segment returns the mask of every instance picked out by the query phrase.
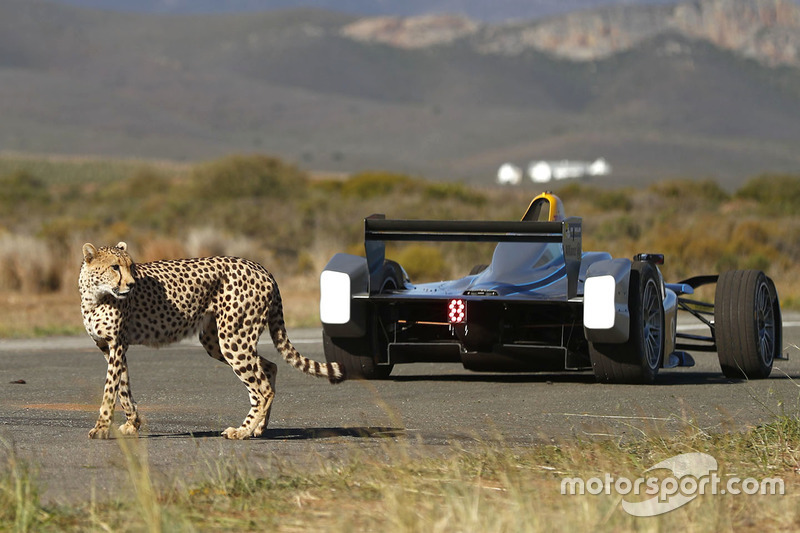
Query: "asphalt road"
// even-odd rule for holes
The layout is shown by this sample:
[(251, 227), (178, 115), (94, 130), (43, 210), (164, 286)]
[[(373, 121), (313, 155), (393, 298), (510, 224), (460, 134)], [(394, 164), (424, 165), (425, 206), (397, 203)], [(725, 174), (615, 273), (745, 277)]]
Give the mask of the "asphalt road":
[[(155, 481), (163, 484), (212, 478), (226, 465), (242, 465), (259, 476), (285, 465), (316, 465), (354, 453), (385, 454), (387, 442), (405, 438), (424, 449), (445, 454), (448, 446), (500, 440), (516, 445), (563, 439), (608, 436), (619, 438), (682, 430), (718, 432), (766, 422), (778, 413), (800, 413), (800, 314), (784, 316), (784, 347), (791, 360), (777, 360), (770, 379), (750, 382), (726, 380), (720, 373), (716, 354), (696, 354), (697, 367), (663, 371), (655, 386), (598, 385), (589, 373), (568, 373), (513, 375), (472, 373), (455, 364), (397, 365), (390, 380), (378, 382), (353, 381), (334, 386), (279, 363), (277, 394), (269, 427), (263, 438), (240, 442), (228, 441), (218, 435), (226, 427), (240, 424), (249, 407), (245, 388), (227, 366), (213, 360), (195, 343), (187, 342), (158, 350), (133, 346), (128, 353), (132, 390), (147, 424), (135, 445), (144, 445)], [(10, 451), (36, 467), (46, 501), (72, 501), (123, 495), (129, 481), (119, 441), (91, 441), (86, 437), (95, 420), (105, 376), (105, 361), (88, 337), (19, 341), (0, 340), (0, 457)], [(300, 330), (289, 333), (299, 350), (309, 357), (324, 361), (319, 330)], [(272, 346), (264, 343), (259, 352), (275, 362), (278, 357)], [(118, 409), (116, 423), (122, 423), (122, 413)]]

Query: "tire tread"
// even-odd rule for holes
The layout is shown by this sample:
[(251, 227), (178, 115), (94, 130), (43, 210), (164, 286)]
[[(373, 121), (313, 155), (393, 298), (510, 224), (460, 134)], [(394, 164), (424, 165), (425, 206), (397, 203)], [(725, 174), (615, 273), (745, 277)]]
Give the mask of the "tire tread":
[[(761, 283), (769, 281), (761, 270), (735, 270), (722, 273), (717, 282), (715, 297), (715, 338), (720, 366), (725, 377), (736, 379), (759, 379), (768, 377), (772, 366), (764, 364), (759, 354), (758, 335), (754, 314), (757, 303), (757, 290)], [(778, 307), (775, 328), (780, 328), (780, 315)], [(779, 333), (776, 337), (776, 349), (780, 338)], [(767, 285), (771, 295), (771, 286)]]

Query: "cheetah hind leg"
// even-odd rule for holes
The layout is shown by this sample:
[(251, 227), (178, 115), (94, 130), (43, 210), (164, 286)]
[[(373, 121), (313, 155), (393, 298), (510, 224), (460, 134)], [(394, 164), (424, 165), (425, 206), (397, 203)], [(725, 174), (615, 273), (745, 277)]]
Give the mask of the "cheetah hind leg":
[(261, 374), (266, 376), (266, 381), (268, 385), (268, 389), (273, 394), (269, 398), (265, 417), (263, 419), (258, 425), (253, 434), (256, 437), (261, 436), (268, 425), (270, 417), (272, 404), (276, 390), (276, 379), (278, 367), (273, 363), (262, 357), (259, 357)]
[(220, 348), (216, 318), (212, 313), (205, 315), (202, 327), (199, 333), (199, 339), (209, 356), (221, 362), (226, 362), (225, 358)]
[[(227, 438), (239, 440), (248, 438), (253, 435), (258, 427), (266, 424), (265, 420), (270, 410), (274, 394), (271, 383), (267, 376), (267, 369), (276, 369), (275, 365), (263, 369), (261, 361), (265, 361), (257, 354), (255, 343), (249, 342), (251, 332), (246, 330), (237, 333), (230, 336), (222, 347), (226, 360), (239, 378), (247, 388), (249, 393), (251, 408), (242, 425), (238, 428), (229, 427), (221, 434)], [(271, 372), (274, 381), (275, 372)]]
[[(220, 347), (219, 335), (215, 315), (211, 314), (207, 314), (204, 318), (203, 324), (199, 334), (199, 339), (209, 356), (219, 361), (228, 363), (250, 390), (250, 384), (241, 376), (241, 372), (245, 367), (241, 369), (237, 369), (236, 360), (233, 354), (229, 353), (227, 360)], [(229, 427), (222, 432), (222, 436), (228, 439), (237, 440), (241, 440), (248, 439), (252, 432), (245, 427), (247, 421), (239, 428)], [(251, 391), (251, 405), (254, 401), (254, 397)], [(254, 402), (258, 403), (257, 398)]]
[[(232, 363), (233, 368), (247, 387), (250, 394), (251, 409), (240, 428), (229, 427), (221, 434), (226, 438), (239, 440), (261, 435), (266, 427), (268, 422), (274, 397), (274, 386), (277, 369), (276, 365), (255, 354), (254, 359), (246, 358), (242, 361), (236, 358), (237, 363)], [(245, 369), (252, 365), (250, 372)]]

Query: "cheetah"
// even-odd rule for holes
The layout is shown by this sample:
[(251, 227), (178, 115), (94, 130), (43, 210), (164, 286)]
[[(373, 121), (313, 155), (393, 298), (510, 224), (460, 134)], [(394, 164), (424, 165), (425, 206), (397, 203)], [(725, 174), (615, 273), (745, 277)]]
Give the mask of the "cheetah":
[(105, 385), (98, 420), (88, 436), (93, 439), (107, 439), (117, 398), (126, 414), (126, 422), (119, 427), (121, 435), (137, 435), (141, 422), (131, 390), (126, 359), (127, 348), (131, 345), (161, 346), (179, 341), (198, 332), (201, 343), (210, 356), (229, 365), (248, 390), (251, 408), (241, 426), (226, 428), (221, 435), (229, 439), (245, 439), (262, 434), (267, 425), (274, 396), (277, 366), (257, 354), (257, 342), (267, 326), (275, 347), (289, 364), (308, 374), (327, 378), (332, 383), (343, 382), (344, 376), (338, 363), (320, 363), (302, 356), (289, 341), (284, 321), (281, 295), (272, 274), (260, 264), (238, 257), (213, 257), (134, 263), (124, 241), (113, 247), (96, 247), (87, 242), (82, 249), (84, 258), (79, 275), (82, 314), (86, 331), (103, 353), (108, 363)]

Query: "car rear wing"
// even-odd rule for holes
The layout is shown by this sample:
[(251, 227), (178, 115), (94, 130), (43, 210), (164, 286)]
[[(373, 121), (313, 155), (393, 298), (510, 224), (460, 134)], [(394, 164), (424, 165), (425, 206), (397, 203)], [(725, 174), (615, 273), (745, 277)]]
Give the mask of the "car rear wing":
[(568, 299), (576, 296), (582, 253), (582, 219), (578, 217), (571, 217), (559, 222), (546, 222), (418, 220), (397, 220), (387, 219), (381, 214), (375, 214), (365, 219), (365, 248), (369, 273), (369, 287), (371, 295), (378, 292), (380, 288), (382, 270), (385, 259), (385, 241), (481, 242), (562, 243), (568, 281)]

